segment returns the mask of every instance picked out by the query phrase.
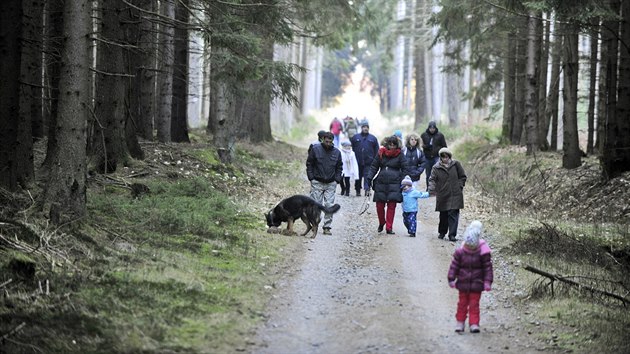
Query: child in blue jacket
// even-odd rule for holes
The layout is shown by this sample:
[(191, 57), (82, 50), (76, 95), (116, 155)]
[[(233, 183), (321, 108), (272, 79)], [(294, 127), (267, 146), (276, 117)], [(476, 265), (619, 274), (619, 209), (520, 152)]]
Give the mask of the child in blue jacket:
[(423, 198), (428, 198), (430, 193), (419, 191), (413, 187), (413, 182), (408, 174), (401, 182), (401, 186), (403, 198), (402, 209), (403, 207), (403, 221), (410, 237), (415, 237), (416, 235), (418, 204), (417, 200)]

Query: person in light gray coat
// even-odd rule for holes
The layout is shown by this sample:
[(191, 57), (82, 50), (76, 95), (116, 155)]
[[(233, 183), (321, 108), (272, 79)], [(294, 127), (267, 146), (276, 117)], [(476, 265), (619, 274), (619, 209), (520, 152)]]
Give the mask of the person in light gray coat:
[(429, 194), (436, 197), (436, 211), (440, 212), (438, 230), (438, 238), (444, 239), (447, 233), (450, 241), (456, 241), (460, 210), (464, 208), (464, 202), (463, 191), (467, 178), (464, 169), (459, 161), (452, 159), (452, 152), (446, 147), (439, 150), (439, 162), (433, 166), (429, 181), (428, 190)]

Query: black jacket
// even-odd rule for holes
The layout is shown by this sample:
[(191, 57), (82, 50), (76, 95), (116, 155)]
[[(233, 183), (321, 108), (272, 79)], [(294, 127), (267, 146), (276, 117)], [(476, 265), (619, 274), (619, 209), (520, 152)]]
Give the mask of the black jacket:
[(428, 128), (421, 136), (423, 152), (428, 159), (432, 159), (438, 156), (438, 153), (440, 149), (447, 146), (444, 135), (438, 131), (437, 127), (434, 134), (430, 134)]
[(332, 148), (328, 151), (321, 143), (316, 145), (313, 145), (308, 154), (306, 165), (307, 176), (309, 181), (316, 180), (323, 183), (335, 182), (340, 183), (342, 176), (342, 163), (341, 152), (336, 148)]
[(393, 201), (398, 203), (402, 202), (403, 198), (401, 190), (401, 182), (404, 177), (409, 171), (406, 158), (401, 153), (394, 157), (388, 157), (384, 155), (375, 157), (369, 171), (365, 178), (370, 182), (372, 182), (374, 193), (373, 201), (389, 202)]

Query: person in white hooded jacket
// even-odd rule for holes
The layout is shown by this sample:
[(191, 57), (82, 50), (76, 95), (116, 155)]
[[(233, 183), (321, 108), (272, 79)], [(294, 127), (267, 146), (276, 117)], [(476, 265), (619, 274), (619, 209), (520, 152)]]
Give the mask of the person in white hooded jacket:
[(341, 195), (349, 196), (350, 186), (355, 184), (355, 181), (359, 179), (359, 170), (358, 165), (355, 154), (352, 148), (351, 141), (345, 140), (341, 142), (341, 146), (342, 168), (342, 180), (340, 184), (341, 188)]

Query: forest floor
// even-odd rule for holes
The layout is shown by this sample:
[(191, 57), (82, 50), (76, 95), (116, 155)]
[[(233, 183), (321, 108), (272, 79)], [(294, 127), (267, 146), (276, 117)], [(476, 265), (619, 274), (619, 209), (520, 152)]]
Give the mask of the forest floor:
[[(91, 176), (91, 187), (109, 191), (111, 183), (125, 187), (139, 175), (145, 183), (159, 178), (176, 184), (195, 178), (207, 179), (212, 188), (228, 195), (241, 210), (261, 217), (249, 232), (261, 253), (254, 256), (252, 268), (233, 280), (252, 282), (251, 294), (223, 294), (230, 308), (224, 313), (199, 314), (207, 309), (198, 305), (207, 299), (223, 303), (203, 284), (209, 272), (218, 270), (221, 280), (233, 271), (209, 263), (207, 251), (176, 254), (178, 244), (197, 250), (197, 243), (187, 244), (188, 235), (179, 235), (167, 242), (134, 234), (146, 229), (173, 227), (160, 219), (168, 218), (169, 211), (142, 222), (139, 229), (122, 222), (126, 209), (112, 209), (114, 220), (105, 242), (80, 234), (66, 241), (78, 250), (91, 248), (88, 274), (71, 276), (57, 297), (43, 298), (41, 289), (30, 294), (17, 289), (16, 282), (4, 285), (0, 316), (8, 321), (0, 324), (0, 351), (27, 352), (74, 352), (97, 351), (101, 352), (316, 353), (524, 352), (627, 353), (630, 349), (628, 308), (608, 296), (563, 286), (558, 279), (553, 287), (543, 278), (525, 270), (527, 265), (570, 279), (590, 279), (588, 285), (628, 298), (630, 261), (630, 173), (604, 183), (600, 181), (597, 159), (587, 157), (581, 167), (570, 171), (561, 168), (561, 153), (541, 153), (532, 159), (520, 148), (503, 148), (470, 141), (455, 148), (455, 159), (460, 155), (469, 178), (465, 191), (466, 207), (462, 212), (458, 235), (475, 218), (484, 222), (486, 240), (493, 249), (495, 280), (492, 290), (481, 295), (481, 334), (454, 333), (457, 292), (447, 286), (446, 275), (453, 250), (461, 244), (437, 239), (437, 217), (433, 198), (419, 200), (417, 238), (408, 237), (397, 208), (393, 235), (379, 234), (373, 202), (366, 213), (358, 215), (366, 197), (335, 196), (342, 208), (334, 217), (332, 237), (320, 233), (315, 239), (266, 233), (262, 214), (291, 194), (309, 194), (304, 165), (307, 149), (282, 142), (238, 146), (259, 161), (252, 166), (237, 160), (232, 170), (202, 159), (210, 145), (196, 138), (192, 144), (143, 143), (147, 159), (107, 177)], [(80, 303), (78, 287), (107, 287), (119, 291), (81, 299), (98, 303)], [(215, 333), (186, 333), (195, 318), (210, 324)], [(147, 284), (175, 304), (147, 309), (144, 302), (162, 301)], [(17, 207), (27, 205), (30, 199), (2, 197), (5, 210), (9, 203)], [(263, 254), (263, 244), (270, 244), (279, 254), (274, 262)], [(47, 347), (45, 342), (58, 335), (64, 346)], [(133, 268), (141, 273), (143, 291), (138, 293)], [(117, 249), (101, 254), (93, 242)], [(19, 344), (40, 334), (38, 346)], [(177, 336), (194, 339), (180, 342), (169, 338), (173, 329)], [(166, 283), (155, 281), (156, 272), (164, 275)], [(64, 311), (77, 328), (60, 318)], [(11, 229), (0, 223), (0, 236)], [(113, 335), (102, 327), (107, 319)], [(261, 275), (263, 279), (248, 279), (253, 273)], [(296, 223), (298, 231), (305, 229), (300, 221)], [(94, 337), (89, 327), (98, 328)], [(198, 258), (200, 265), (190, 263)]]

